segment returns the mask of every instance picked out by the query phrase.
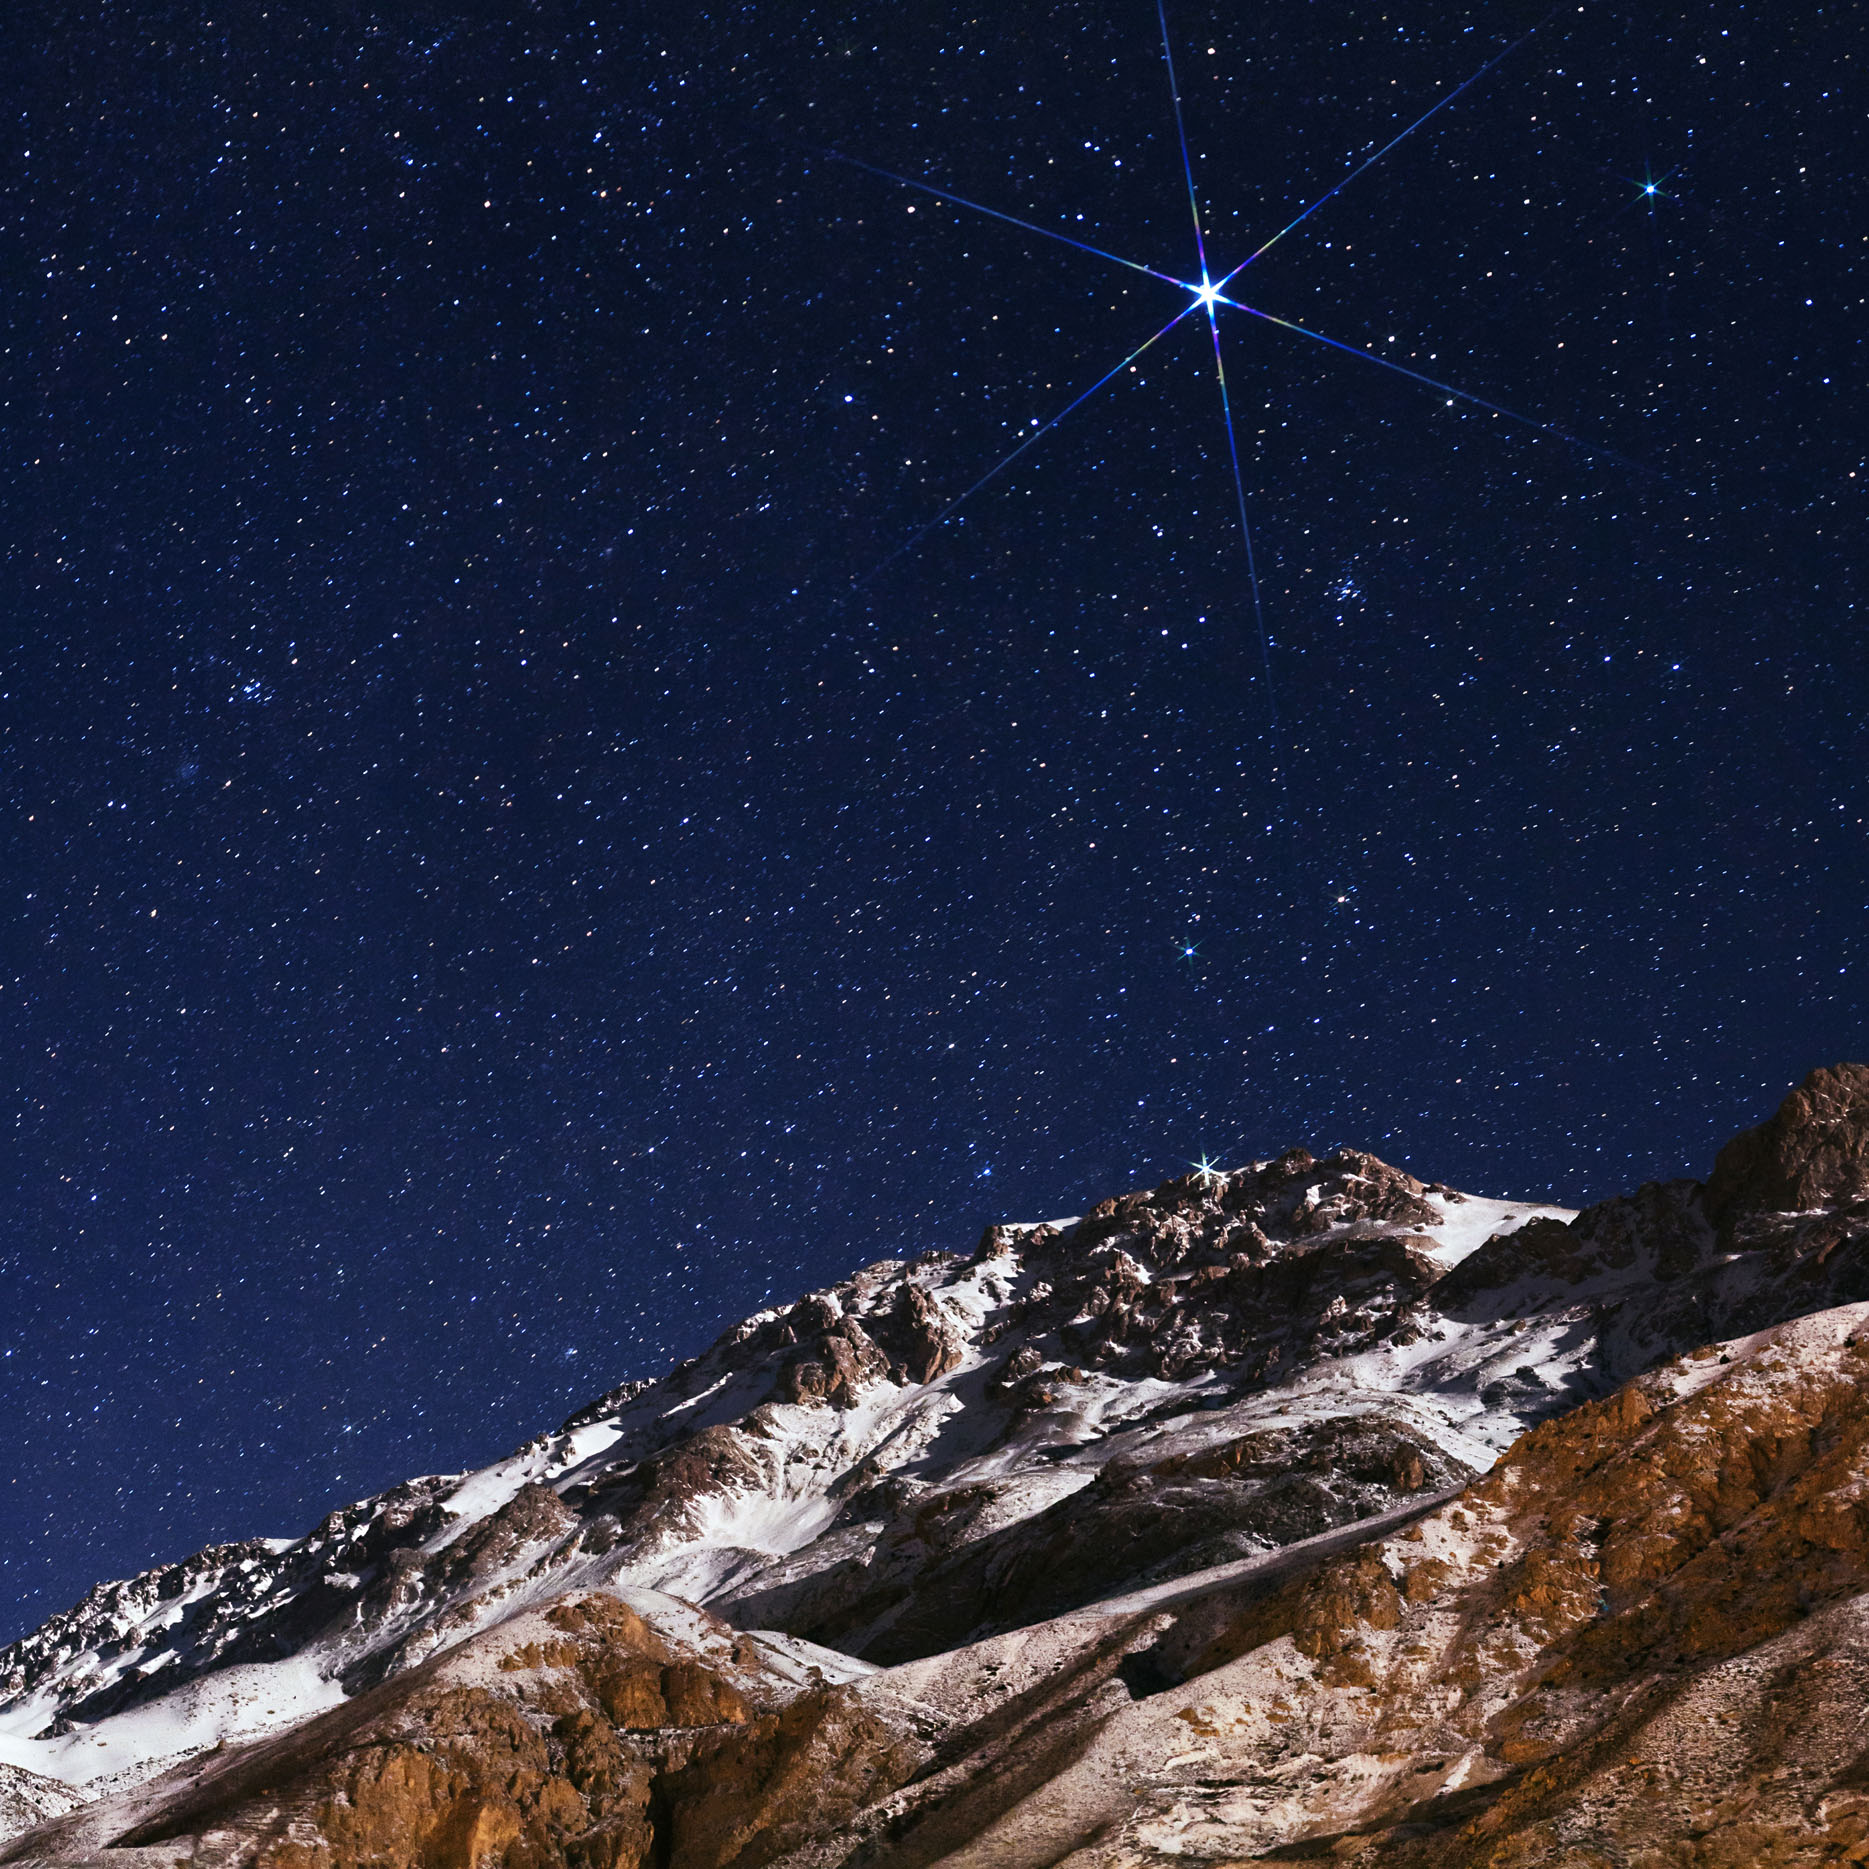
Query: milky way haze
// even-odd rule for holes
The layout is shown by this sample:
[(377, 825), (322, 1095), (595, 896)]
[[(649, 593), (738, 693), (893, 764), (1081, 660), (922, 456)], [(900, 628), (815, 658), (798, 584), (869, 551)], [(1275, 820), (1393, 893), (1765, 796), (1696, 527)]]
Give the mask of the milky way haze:
[(1689, 1169), (1816, 1061), (1861, 1054), (1863, 684), (1853, 563), (1864, 489), (1862, 25), (1843, 7), (1535, 8), (1171, 10), (1192, 163), (1218, 275), (1523, 32), (1530, 40), (1252, 266), (1252, 304), (1582, 437), (1577, 447), (1230, 311), (1227, 362), (1271, 650), (1267, 687), (1204, 317), (1193, 317), (906, 553), (916, 528), (1188, 303), (1186, 291), (832, 159), (834, 150), (1187, 278), (1193, 234), (1153, 6), (715, 10), (636, 28), (550, 6), (330, 16), (239, 8), (146, 31), (82, 6), (33, 41), (5, 202), (22, 268), (5, 389), (7, 1022), (19, 1093), (0, 1288), (0, 1385), (12, 1446), (0, 1530), (7, 1635), (111, 1576), (225, 1536), (299, 1533), (327, 1506), (420, 1470), (481, 1462), (623, 1375), (653, 1373), (744, 1313), (886, 1253), (971, 1244), (983, 1219), (1050, 1215), (1188, 1164), (1352, 1143), (1482, 1191), (1576, 1203)]

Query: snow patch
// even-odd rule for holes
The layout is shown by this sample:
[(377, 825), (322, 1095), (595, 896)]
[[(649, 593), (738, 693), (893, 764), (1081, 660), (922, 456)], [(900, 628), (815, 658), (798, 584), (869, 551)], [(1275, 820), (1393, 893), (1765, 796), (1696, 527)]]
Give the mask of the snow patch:
[(28, 1737), (35, 1724), (53, 1717), (38, 1694), (8, 1706), (0, 1732), (0, 1761), (74, 1786), (91, 1787), (107, 1779), (113, 1791), (144, 1780), (171, 1763), (222, 1743), (255, 1739), (286, 1729), (345, 1700), (340, 1684), (322, 1675), (315, 1655), (309, 1651), (278, 1663), (237, 1665), (183, 1684), (157, 1701), (116, 1714), (55, 1739), (39, 1740)]
[(1566, 1224), (1575, 1218), (1577, 1211), (1553, 1206), (1471, 1196), (1457, 1202), (1445, 1194), (1430, 1194), (1425, 1198), (1445, 1216), (1428, 1236), (1434, 1243), (1433, 1260), (1445, 1270), (1459, 1263), (1495, 1235), (1515, 1232), (1533, 1219), (1550, 1218)]
[(430, 1543), (428, 1549), (438, 1549), (452, 1542), (469, 1525), (494, 1514), (512, 1501), (526, 1484), (538, 1478), (544, 1464), (535, 1452), (494, 1465), (466, 1476), (460, 1485), (441, 1502), (442, 1509), (451, 1515), (452, 1523)]
[(695, 1501), (695, 1542), (706, 1546), (748, 1549), (771, 1555), (787, 1555), (818, 1537), (838, 1514), (837, 1502), (820, 1494), (786, 1497), (767, 1494), (709, 1495)]

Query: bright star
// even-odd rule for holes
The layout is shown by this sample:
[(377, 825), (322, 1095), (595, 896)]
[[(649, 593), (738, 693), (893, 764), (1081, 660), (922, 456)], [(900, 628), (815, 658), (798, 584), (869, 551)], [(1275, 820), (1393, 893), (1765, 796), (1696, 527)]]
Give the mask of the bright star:
[(1211, 1185), (1215, 1181), (1222, 1178), (1218, 1165), (1204, 1155), (1197, 1161), (1190, 1163), (1203, 1186)]
[[(1453, 88), (1216, 280), (1210, 267), (1164, 7), (1158, 0), (1163, 52), (1176, 121), (1199, 267), (1199, 283), (919, 180), (831, 150), (826, 154), (857, 168), (1173, 286), (1192, 296), (1163, 326), (1042, 424), (1036, 420), (1015, 448), (957, 494), (888, 556), (855, 581), (862, 585), (944, 523), (960, 505), (1001, 474), (1061, 422), (1108, 385), (1197, 311), (1206, 313), (1212, 339), (1221, 416), (1225, 430), (1252, 607), (1259, 640), (1273, 731), (1278, 717), (1272, 695), (1270, 645), (1261, 605), (1242, 467), (1222, 354), (1218, 307), (1225, 306), (1284, 331), (1376, 365), (1456, 402), (1528, 426), (1599, 455), (1622, 460), (1613, 450), (1585, 443), (1569, 432), (1440, 381), (1382, 355), (1257, 308), (1227, 291), (1261, 257), (1436, 115), (1479, 82), (1540, 29), (1535, 26), (1502, 49), (1463, 82)], [(1646, 193), (1659, 193), (1659, 184), (1650, 184)]]
[(1649, 166), (1645, 165), (1645, 175), (1638, 181), (1631, 177), (1638, 191), (1638, 200), (1653, 202), (1672, 200), (1665, 185), (1678, 170), (1670, 170), (1657, 177)]

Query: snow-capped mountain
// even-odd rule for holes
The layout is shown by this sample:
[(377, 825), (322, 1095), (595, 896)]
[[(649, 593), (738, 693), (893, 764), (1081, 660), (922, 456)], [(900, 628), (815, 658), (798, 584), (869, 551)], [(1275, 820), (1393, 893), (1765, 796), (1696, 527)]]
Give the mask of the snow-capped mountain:
[[(1816, 1073), (1770, 1123), (1729, 1145), (1709, 1182), (1659, 1183), (1580, 1213), (1469, 1197), (1348, 1150), (1318, 1161), (1303, 1150), (1104, 1201), (1081, 1218), (991, 1229), (971, 1252), (884, 1263), (745, 1322), (657, 1382), (626, 1384), (482, 1472), (422, 1478), (332, 1513), (303, 1538), (245, 1540), (95, 1591), (0, 1655), (0, 1812), (29, 1860), (264, 1862), (311, 1869), (356, 1861), (726, 1863), (945, 1860), (1009, 1819), (982, 1790), (1027, 1711), (1083, 1688), (1066, 1728), (1096, 1751), (1082, 1724), (1239, 1662), (1238, 1611), (1377, 1552), (1392, 1585), (1403, 1541), (1426, 1538), (1448, 1588), (1476, 1564), (1475, 1500), (1505, 1526), (1497, 1476), (1566, 1420), (1615, 1420), (1639, 1378), (1649, 1417), (1701, 1396), (1726, 1340), (1765, 1357), (1774, 1326), (1869, 1298), (1869, 1068)], [(1439, 1798), (1494, 1782), (1486, 1732), (1461, 1728), (1467, 1763), (1415, 1788)], [(1255, 1802), (1289, 1812), (1262, 1834), (1282, 1847), (1322, 1821), (1304, 1793)], [(1225, 1754), (1240, 1715), (1185, 1724), (1187, 1758)], [(1025, 1741), (1021, 1798), (1062, 1782), (1065, 1765)], [(1397, 1622), (1370, 1571), (1341, 1614)], [(1543, 1536), (1514, 1521), (1500, 1548), (1528, 1554)], [(1854, 1323), (1809, 1338), (1834, 1362)], [(1336, 1784), (1331, 1821), (1364, 1808)], [(1651, 1376), (1694, 1350), (1693, 1377)], [(1161, 1789), (1124, 1779), (1137, 1810)], [(1024, 1860), (1005, 1835), (992, 1860)]]

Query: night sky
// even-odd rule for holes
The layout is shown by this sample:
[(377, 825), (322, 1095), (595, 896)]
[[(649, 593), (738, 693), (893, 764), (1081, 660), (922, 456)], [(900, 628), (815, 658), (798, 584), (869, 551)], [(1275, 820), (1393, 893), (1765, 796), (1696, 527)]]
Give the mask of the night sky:
[(1169, 16), (1215, 274), (1241, 258), (1529, 27), (1531, 39), (1252, 265), (1231, 288), (1254, 304), (1568, 432), (1567, 442), (1234, 310), (1220, 320), (1270, 645), (1266, 680), (1205, 320), (1198, 312), (906, 551), (942, 507), (1190, 302), (1186, 290), (838, 161), (892, 169), (1173, 275), (1199, 271), (1153, 4), (590, 9), (506, 8), (69, 8), (12, 52), (31, 97), (9, 136), (1, 733), (8, 891), (1, 985), (14, 1100), (0, 1261), (0, 1637), (25, 1629), (90, 1586), (224, 1537), (298, 1534), (329, 1506), (410, 1475), (488, 1460), (624, 1376), (654, 1374), (746, 1312), (882, 1257), (970, 1244), (986, 1219), (1053, 1215), (1214, 1158), (1348, 1142), (1457, 1185), (1575, 1202), (1689, 1171), (1814, 1064), (1863, 1055), (1865, 700), (1857, 558), (1868, 477), (1865, 13), (1858, 5), (1174, 5)]

